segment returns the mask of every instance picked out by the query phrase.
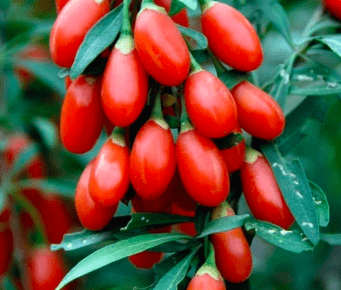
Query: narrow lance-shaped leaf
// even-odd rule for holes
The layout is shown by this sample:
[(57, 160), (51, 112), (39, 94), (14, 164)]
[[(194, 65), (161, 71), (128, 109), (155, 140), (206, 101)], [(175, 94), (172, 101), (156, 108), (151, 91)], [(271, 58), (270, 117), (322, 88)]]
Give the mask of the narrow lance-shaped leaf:
[(197, 0), (177, 0), (182, 3), (189, 8), (193, 10), (197, 9), (198, 5), (198, 4)]
[(122, 4), (105, 16), (97, 22), (93, 28), (86, 34), (85, 38), (80, 47), (75, 58), (75, 60), (71, 68), (70, 75), (71, 78), (74, 79), (81, 75), (88, 65), (104, 50), (114, 41), (120, 31), (122, 24)]
[(318, 219), (315, 206), (309, 184), (302, 167), (297, 158), (290, 163), (286, 162), (281, 155), (275, 143), (263, 143), (261, 145), (261, 149), (273, 170), (276, 180), (286, 202), (297, 223), (299, 224), (305, 234), (314, 245), (318, 244), (319, 236), (319, 228)]
[(196, 41), (200, 48), (205, 49), (206, 49), (208, 45), (208, 41), (205, 35), (199, 32), (185, 27), (180, 25), (177, 25), (178, 28), (182, 34), (191, 38)]
[(152, 289), (157, 290), (176, 290), (178, 289), (178, 285), (185, 277), (188, 269), (190, 265), (191, 261), (195, 254), (198, 249), (198, 248), (191, 252), (187, 257), (186, 257), (178, 263), (160, 279), (156, 286)]
[(337, 245), (341, 245), (341, 234), (329, 234), (323, 233), (325, 234), (321, 234), (321, 240), (333, 246)]
[(172, 16), (176, 14), (186, 7), (186, 5), (184, 3), (179, 1), (180, 0), (173, 0), (172, 2), (171, 0), (171, 5), (169, 13), (170, 16)]
[(50, 149), (55, 147), (57, 145), (58, 141), (58, 136), (57, 129), (54, 123), (48, 119), (47, 119), (40, 117), (36, 117), (32, 122), (32, 124), (38, 132), (40, 136), (41, 141), (42, 140), (46, 147)]
[(257, 235), (270, 243), (275, 245), (279, 247), (292, 252), (299, 253), (303, 251), (308, 251), (313, 250), (313, 246), (307, 237), (301, 232), (297, 230), (285, 230), (275, 225), (262, 221), (254, 220), (250, 220), (246, 222), (245, 227), (248, 230), (254, 229)]
[(341, 57), (341, 34), (335, 34), (333, 35), (326, 36), (320, 37), (316, 37), (315, 39), (320, 42), (325, 44), (326, 45), (334, 52)]
[(206, 226), (198, 238), (201, 238), (215, 233), (224, 232), (243, 226), (250, 216), (247, 214), (243, 214), (245, 215), (238, 215), (225, 217), (214, 220), (207, 224)]
[(146, 235), (142, 235), (121, 241), (114, 244), (109, 245), (98, 250), (88, 256), (82, 260), (74, 267), (73, 267), (60, 283), (56, 289), (56, 290), (61, 289), (70, 282), (91, 272), (101, 268), (109, 264), (124, 258), (138, 253), (146, 250), (155, 246), (168, 242), (183, 239), (190, 239), (190, 237), (185, 235), (175, 234), (148, 234)]
[(131, 215), (131, 219), (127, 225), (124, 229), (125, 230), (129, 230), (144, 227), (161, 226), (174, 224), (178, 223), (187, 222), (193, 221), (193, 218), (179, 215), (175, 215), (163, 213), (136, 213)]
[(312, 193), (318, 216), (320, 226), (325, 227), (329, 224), (329, 204), (325, 194), (321, 188), (317, 185), (311, 181), (309, 181), (309, 183)]

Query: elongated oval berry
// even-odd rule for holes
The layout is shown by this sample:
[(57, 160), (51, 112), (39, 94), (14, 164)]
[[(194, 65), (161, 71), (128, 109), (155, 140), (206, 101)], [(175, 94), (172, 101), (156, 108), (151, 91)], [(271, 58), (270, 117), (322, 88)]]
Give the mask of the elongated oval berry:
[[(67, 273), (67, 268), (65, 263), (60, 253), (51, 251), (48, 247), (45, 246), (41, 247), (37, 247), (31, 250), (28, 257), (26, 267), (27, 265), (27, 283), (24, 285), (28, 285), (28, 289), (32, 290), (41, 289), (52, 290), (56, 288)], [(62, 288), (66, 290), (71, 288), (70, 286), (66, 286)]]
[(108, 61), (104, 74), (102, 88), (102, 101), (104, 112), (111, 122), (115, 125), (123, 127), (130, 125), (137, 119), (146, 103), (148, 94), (148, 76), (139, 59), (132, 39), (130, 36), (125, 36), (119, 40), (112, 52)]
[(144, 251), (130, 256), (129, 255), (128, 259), (132, 265), (136, 268), (141, 269), (150, 269), (157, 263), (161, 261), (164, 256), (164, 253), (160, 252)]
[(131, 153), (130, 160), (130, 180), (134, 188), (138, 195), (145, 199), (154, 199), (161, 195), (167, 188), (172, 179), (176, 167), (175, 146), (171, 131), (167, 123), (162, 120), (151, 119), (142, 126), (135, 139)]
[(58, 65), (62, 67), (71, 67), (74, 61), (77, 52), (87, 33), (96, 22), (110, 11), (109, 2), (108, 0), (73, 0), (68, 2), (60, 12), (52, 28), (50, 36), (50, 51), (53, 61)]
[(211, 138), (220, 138), (228, 135), (237, 124), (237, 113), (235, 101), (227, 87), (214, 75), (207, 71), (203, 71), (203, 70), (192, 74), (186, 79), (184, 90), (186, 108), (191, 121), (198, 131)]
[(80, 221), (85, 228), (92, 230), (98, 230), (102, 229), (110, 222), (113, 217), (115, 213), (117, 208), (117, 204), (111, 207), (105, 207), (100, 204), (94, 202), (89, 193), (89, 184), (91, 169), (93, 165), (94, 161), (91, 161), (86, 167), (83, 172), (78, 182), (75, 195), (75, 203), (76, 211)]
[(65, 97), (61, 111), (60, 130), (61, 140), (66, 149), (73, 153), (77, 153), (80, 154), (89, 151), (95, 144), (101, 132), (103, 125), (103, 111), (101, 105), (100, 95), (101, 89), (101, 78), (96, 79), (92, 77), (80, 76), (71, 84)]
[(263, 56), (261, 44), (258, 36), (251, 24), (241, 13), (231, 6), (213, 1), (209, 1), (209, 3), (203, 7), (203, 12), (201, 22), (204, 35), (207, 37), (210, 49), (224, 63), (240, 71), (251, 71), (257, 69), (261, 64), (263, 60)]
[(202, 205), (212, 207), (219, 205), (227, 198), (229, 191), (229, 177), (225, 163), (217, 147), (213, 142), (213, 141), (201, 134), (199, 131), (192, 129), (179, 134), (176, 145), (176, 158), (179, 172), (183, 185), (190, 196), (196, 201)]
[(282, 110), (275, 100), (268, 94), (247, 81), (243, 81), (237, 85), (232, 89), (232, 94), (237, 104), (238, 116), (238, 122), (242, 128), (253, 136), (262, 139), (270, 140), (275, 138), (282, 134), (285, 126), (285, 117)]
[(124, 196), (128, 189), (129, 183), (129, 151), (125, 143), (124, 136), (120, 136), (112, 134), (104, 144), (97, 156), (92, 167), (89, 184), (89, 191), (91, 196), (94, 201), (104, 206), (113, 206), (119, 202)]
[(5, 274), (9, 267), (11, 260), (13, 252), (13, 237), (11, 229), (7, 226), (7, 222), (5, 225), (0, 224), (0, 250), (1, 248), (0, 255), (0, 279), (3, 274)]
[[(219, 271), (226, 280), (233, 283), (240, 283), (248, 279), (251, 274), (252, 268), (252, 256), (250, 247), (246, 238), (241, 228), (237, 228), (232, 230), (224, 232), (213, 234), (210, 237), (212, 243), (215, 251), (216, 264)], [(212, 220), (228, 216), (234, 216), (235, 214), (232, 208), (225, 202), (213, 210), (212, 215)]]
[[(171, 16), (172, 20), (176, 23), (183, 26), (188, 27), (189, 27), (189, 20), (186, 8), (183, 8), (177, 13)], [(169, 13), (171, 7), (172, 1), (173, 0), (155, 0), (154, 2), (155, 4), (164, 8), (165, 8), (166, 12)]]
[(213, 275), (209, 273), (208, 269), (207, 272), (203, 272), (202, 274), (195, 275), (192, 279), (187, 288), (187, 290), (208, 290), (206, 289), (215, 290), (226, 290), (226, 287), (224, 282), (221, 276), (215, 276), (217, 275), (211, 276)]
[(321, 1), (323, 2), (326, 9), (330, 14), (339, 20), (341, 20), (341, 1), (339, 0), (325, 0)]
[(294, 218), (284, 200), (273, 173), (270, 166), (264, 156), (259, 152), (250, 148), (246, 149), (246, 158), (244, 164), (240, 170), (240, 174), (243, 192), (247, 203), (254, 217), (260, 220), (267, 221), (283, 228), (288, 229), (294, 222)]
[[(233, 147), (225, 149), (220, 150), (226, 165), (229, 173), (232, 173), (240, 169), (244, 163), (245, 155), (245, 140), (243, 139), (242, 141)], [(234, 133), (242, 133), (241, 129), (240, 129), (239, 125), (231, 132)]]
[(176, 86), (181, 84), (185, 79), (189, 71), (190, 65), (190, 58), (189, 51), (181, 34), (170, 17), (166, 13), (164, 9), (155, 5), (149, 5), (140, 12), (137, 17), (134, 30), (134, 38), (139, 56), (144, 67), (151, 76), (160, 83), (167, 86)]

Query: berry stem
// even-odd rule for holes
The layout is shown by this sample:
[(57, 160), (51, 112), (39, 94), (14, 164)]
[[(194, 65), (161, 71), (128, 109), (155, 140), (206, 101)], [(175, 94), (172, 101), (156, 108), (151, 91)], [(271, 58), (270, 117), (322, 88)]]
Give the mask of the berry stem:
[(129, 13), (130, 0), (123, 0), (123, 12), (122, 10), (123, 16), (121, 32), (122, 35), (130, 36), (132, 35), (132, 31), (130, 22)]
[(217, 72), (218, 77), (219, 76), (226, 72), (227, 70), (218, 59), (212, 52), (209, 48), (208, 51), (209, 53), (215, 68)]
[(200, 65), (195, 59), (191, 53), (190, 53), (191, 69), (190, 67), (191, 72), (189, 73), (193, 74), (204, 70), (202, 68)]
[(125, 129), (122, 127), (116, 126), (112, 132), (109, 138), (112, 139), (112, 142), (120, 146), (124, 147), (126, 146), (125, 137)]
[(191, 130), (195, 128), (194, 127), (191, 122), (188, 115), (185, 104), (185, 100), (183, 96), (181, 104), (182, 106), (181, 121), (181, 125), (180, 134)]

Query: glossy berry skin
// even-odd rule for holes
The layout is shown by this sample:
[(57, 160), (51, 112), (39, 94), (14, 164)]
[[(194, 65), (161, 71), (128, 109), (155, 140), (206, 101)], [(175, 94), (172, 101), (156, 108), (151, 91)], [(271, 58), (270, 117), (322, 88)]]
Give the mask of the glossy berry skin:
[(70, 86), (72, 82), (71, 78), (69, 77), (71, 76), (66, 76), (65, 79), (65, 87), (67, 91)]
[[(244, 163), (245, 155), (245, 140), (243, 139), (242, 141), (235, 146), (230, 148), (220, 150), (221, 154), (222, 155), (228, 170), (229, 174), (230, 174), (240, 169)], [(238, 125), (233, 131), (232, 129), (232, 133), (243, 133)]]
[(228, 135), (237, 124), (237, 112), (235, 102), (230, 92), (224, 84), (214, 75), (207, 71), (200, 71), (190, 75), (186, 80), (184, 89), (184, 93), (186, 108), (191, 121), (198, 131), (210, 138), (220, 138)]
[(117, 205), (110, 207), (105, 207), (99, 204), (94, 202), (89, 193), (89, 181), (90, 177), (91, 169), (93, 165), (93, 161), (87, 165), (82, 174), (78, 182), (75, 195), (75, 203), (76, 211), (80, 221), (85, 228), (92, 230), (100, 230), (104, 228), (111, 220), (117, 209)]
[[(232, 230), (224, 232), (213, 234), (210, 237), (212, 243), (215, 251), (216, 264), (219, 271), (226, 280), (233, 283), (240, 283), (248, 279), (252, 271), (252, 256), (250, 247), (246, 238), (241, 228), (237, 228)], [(216, 219), (228, 216), (234, 216), (235, 214), (232, 208), (223, 203), (223, 204), (215, 209), (212, 214), (212, 219)]]
[[(40, 247), (32, 249), (27, 260), (27, 284), (29, 290), (36, 290), (40, 289), (49, 290), (54, 290), (65, 276), (67, 272), (67, 268), (64, 261), (60, 255), (60, 253), (51, 251), (48, 247), (42, 246), (44, 247)], [(62, 289), (72, 289), (68, 286), (66, 286)]]
[(100, 3), (94, 0), (73, 0), (68, 2), (60, 12), (52, 28), (50, 36), (50, 51), (53, 61), (58, 65), (62, 67), (71, 67), (74, 61), (77, 52), (86, 34), (96, 22), (110, 11), (109, 2), (108, 0), (104, 0)]
[(139, 59), (136, 50), (134, 49), (128, 53), (123, 53), (119, 48), (115, 47), (112, 52), (108, 61), (104, 74), (102, 88), (102, 102), (104, 111), (109, 120), (115, 125), (125, 127), (133, 123), (139, 116), (146, 103), (148, 94), (148, 76)]
[[(186, 8), (184, 8), (174, 15), (171, 16), (172, 20), (176, 23), (183, 26), (188, 27), (189, 27), (189, 21), (187, 12)], [(167, 13), (169, 13), (171, 6), (171, 0), (156, 0), (153, 2), (157, 5), (162, 7), (166, 9)]]
[(160, 252), (157, 252), (145, 251), (134, 255), (129, 256), (128, 259), (132, 265), (136, 268), (141, 269), (150, 269), (157, 263), (161, 261), (164, 256), (164, 254)]
[(247, 203), (253, 215), (257, 219), (269, 222), (279, 226), (287, 230), (294, 222), (294, 218), (284, 200), (273, 173), (270, 166), (264, 156), (257, 151), (248, 148), (246, 155), (246, 159), (244, 165), (240, 170), (240, 174), (243, 192)]
[(60, 12), (65, 5), (70, 1), (68, 0), (56, 0), (56, 9), (57, 13), (61, 13)]
[(160, 196), (167, 188), (172, 179), (176, 167), (175, 146), (172, 134), (166, 122), (162, 120), (151, 119), (142, 126), (135, 139), (130, 157), (130, 180), (136, 192), (144, 199), (154, 199)]
[(211, 2), (212, 3), (208, 8), (203, 11), (201, 22), (204, 35), (207, 37), (210, 49), (221, 61), (235, 69), (241, 71), (251, 71), (257, 69), (261, 64), (263, 60), (263, 56), (261, 44), (258, 36), (251, 24), (239, 11), (232, 7), (223, 3)]
[(192, 279), (187, 288), (187, 290), (208, 290), (206, 289), (215, 290), (226, 290), (225, 284), (222, 278), (220, 277), (216, 279), (207, 273), (206, 273), (202, 275), (195, 275)]
[(229, 178), (226, 166), (222, 157), (213, 141), (203, 135), (198, 131), (193, 129), (182, 133), (178, 136), (176, 147), (176, 156), (179, 173), (183, 184), (187, 192), (194, 200), (202, 205), (209, 207), (213, 207), (219, 205), (226, 199), (229, 192)]
[(325, 0), (321, 1), (323, 2), (326, 9), (330, 14), (339, 20), (341, 20), (341, 1), (339, 0)]
[(60, 134), (62, 143), (69, 152), (80, 154), (89, 151), (95, 144), (101, 132), (103, 125), (103, 114), (100, 96), (101, 88), (101, 78), (96, 79), (92, 77), (79, 76), (70, 86), (64, 100), (61, 111), (60, 128)]
[(120, 143), (110, 136), (109, 139), (105, 142), (97, 156), (92, 167), (89, 184), (89, 189), (90, 195), (94, 201), (104, 206), (110, 207), (118, 204), (118, 203), (124, 196), (128, 189), (129, 183), (129, 151), (124, 142)]
[(134, 38), (139, 56), (143, 65), (149, 74), (158, 82), (167, 86), (178, 86), (186, 79), (190, 66), (190, 58), (187, 46), (179, 31), (170, 17), (164, 12), (160, 12), (152, 9), (147, 8), (141, 11), (137, 17), (134, 30)]
[(243, 81), (237, 85), (232, 89), (232, 93), (237, 105), (238, 115), (238, 122), (243, 129), (253, 136), (262, 139), (271, 140), (282, 134), (285, 126), (285, 117), (283, 111), (274, 99), (268, 94), (247, 81)]
[(0, 231), (0, 250), (1, 248), (0, 255), (0, 279), (3, 274), (5, 274), (9, 267), (11, 261), (13, 249), (13, 237), (11, 229), (6, 225), (1, 224)]

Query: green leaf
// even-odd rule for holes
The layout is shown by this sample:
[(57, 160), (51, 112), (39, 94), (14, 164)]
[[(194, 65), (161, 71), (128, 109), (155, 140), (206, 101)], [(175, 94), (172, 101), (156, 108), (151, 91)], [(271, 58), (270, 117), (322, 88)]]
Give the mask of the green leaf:
[(25, 148), (25, 150), (21, 152), (17, 158), (15, 160), (13, 165), (10, 170), (9, 175), (10, 176), (14, 176), (18, 174), (28, 165), (31, 160), (39, 154), (39, 152), (37, 144), (33, 143)]
[(321, 233), (321, 240), (333, 246), (337, 245), (341, 245), (341, 234), (327, 234), (323, 233), (322, 235)]
[(1, 0), (0, 3), (0, 10), (6, 11), (10, 6), (11, 2), (10, 0)]
[(224, 232), (243, 226), (250, 216), (247, 214), (243, 214), (245, 215), (238, 215), (225, 217), (214, 220), (207, 224), (203, 231), (202, 232), (197, 238), (202, 238), (209, 235), (216, 233)]
[(88, 256), (82, 260), (74, 267), (73, 267), (60, 283), (56, 289), (59, 290), (70, 282), (78, 278), (103, 267), (109, 264), (124, 258), (138, 253), (149, 249), (155, 246), (168, 242), (183, 239), (189, 239), (191, 238), (185, 235), (175, 234), (149, 234), (145, 235), (142, 235), (128, 239), (109, 245), (98, 250)]
[(200, 64), (204, 62), (209, 60), (210, 56), (207, 50), (205, 49), (194, 49), (196, 50), (191, 50), (191, 53), (198, 63)]
[(313, 246), (305, 235), (297, 230), (288, 231), (281, 228), (273, 224), (262, 221), (254, 220), (246, 222), (245, 227), (248, 230), (255, 229), (257, 235), (270, 243), (275, 245), (279, 247), (292, 252), (299, 253), (303, 251), (308, 251), (313, 250)]
[(229, 149), (234, 147), (236, 146), (244, 140), (244, 138), (242, 134), (240, 133), (231, 133), (227, 136), (219, 139), (214, 139), (214, 142), (217, 146), (219, 150)]
[(338, 21), (334, 20), (329, 17), (326, 16), (326, 17), (322, 19), (317, 23), (313, 26), (312, 26), (308, 32), (309, 37), (310, 36), (320, 31), (321, 30), (337, 29), (341, 27), (341, 25)]
[(195, 0), (176, 0), (182, 3), (186, 6), (192, 10), (193, 10), (197, 9), (198, 5), (198, 2)]
[(185, 277), (188, 269), (190, 265), (191, 261), (195, 254), (198, 249), (198, 248), (191, 252), (187, 257), (186, 257), (178, 263), (160, 279), (156, 286), (152, 289), (157, 290), (176, 290), (178, 289), (178, 285)]
[[(22, 92), (20, 82), (13, 70), (5, 70), (4, 73), (5, 71), (3, 82), (1, 85), (0, 91), (6, 106), (7, 106), (7, 111), (12, 111), (19, 102), (22, 95)], [(6, 109), (5, 107), (1, 106), (0, 112), (4, 114), (8, 113), (4, 110)]]
[(303, 169), (298, 159), (293, 160), (289, 163), (281, 156), (275, 143), (264, 143), (261, 145), (261, 149), (269, 163), (274, 173), (277, 182), (280, 188), (284, 198), (288, 206), (296, 221), (300, 226), (305, 234), (314, 245), (318, 244), (319, 236), (319, 226), (317, 214), (309, 184)]
[(205, 206), (198, 205), (196, 209), (195, 218), (194, 216), (195, 227), (198, 234), (200, 234), (203, 230), (205, 226), (208, 222), (210, 218), (210, 215), (212, 208), (208, 207), (203, 207)]
[(50, 120), (45, 118), (39, 117), (35, 117), (32, 122), (33, 126), (36, 128), (39, 133), (41, 139), (45, 146), (50, 149), (55, 148), (58, 143), (58, 134), (57, 129), (54, 123)]
[(177, 25), (178, 28), (182, 34), (191, 38), (196, 41), (199, 47), (203, 49), (206, 49), (208, 45), (208, 41), (205, 35), (199, 32), (185, 27), (178, 24)]
[(251, 78), (251, 74), (249, 73), (245, 73), (234, 70), (227, 70), (220, 74), (218, 72), (218, 76), (221, 81), (229, 88), (227, 89), (231, 89), (236, 85), (243, 81), (252, 79)]
[(290, 26), (287, 14), (282, 6), (278, 1), (270, 0), (263, 0), (259, 2), (261, 3), (260, 7), (264, 14), (273, 25), (276, 30), (281, 33), (291, 47), (294, 48), (295, 46), (293, 42), (290, 30)]
[(180, 241), (174, 241), (159, 245), (150, 249), (152, 251), (158, 252), (173, 253), (183, 251), (187, 249), (195, 247), (199, 245), (200, 243), (199, 241), (194, 239), (195, 240), (185, 241), (186, 242)]
[(303, 100), (292, 112), (286, 116), (286, 125), (283, 134), (276, 139), (277, 145), (281, 154), (285, 155), (297, 145), (307, 134), (302, 131), (305, 127), (309, 119), (315, 116), (322, 120), (323, 120), (326, 113), (328, 107), (326, 106), (325, 102), (322, 98), (318, 98), (308, 97)]
[(85, 247), (91, 245), (110, 240), (115, 240), (115, 236), (113, 232), (111, 231), (106, 231), (96, 232), (85, 230), (81, 231), (83, 232), (78, 232), (64, 235), (62, 242), (59, 244), (53, 244), (50, 246), (52, 251), (56, 251), (62, 249), (66, 251), (70, 251)]
[(171, 3), (171, 5), (169, 13), (170, 16), (173, 16), (178, 13), (187, 6), (182, 2), (179, 1), (181, 0), (172, 0)]
[(131, 219), (127, 225), (124, 229), (124, 230), (128, 230), (140, 228), (158, 226), (162, 226), (185, 222), (188, 222), (193, 221), (193, 218), (179, 215), (175, 215), (163, 213), (136, 213), (131, 215)]
[(168, 124), (170, 128), (179, 128), (180, 126), (180, 120), (174, 116), (170, 115), (165, 115), (164, 118), (165, 120)]
[(329, 204), (326, 196), (322, 189), (317, 185), (311, 181), (309, 181), (309, 183), (312, 193), (318, 216), (320, 226), (325, 227), (328, 225), (329, 221)]
[(59, 68), (51, 62), (46, 62), (24, 61), (20, 61), (19, 64), (26, 68), (31, 72), (45, 84), (53, 89), (62, 96), (65, 94), (65, 86), (64, 82), (57, 77), (59, 70)]
[(75, 58), (75, 60), (71, 68), (70, 74), (71, 80), (76, 78), (83, 73), (86, 68), (100, 53), (112, 44), (120, 31), (122, 24), (122, 4), (105, 16), (96, 23), (90, 31), (86, 34), (85, 38), (80, 47)]
[(1, 213), (5, 205), (5, 193), (3, 187), (0, 187), (0, 211)]
[(341, 34), (337, 34), (333, 35), (320, 37), (318, 37), (315, 39), (323, 43), (328, 46), (331, 50), (341, 57)]
[(11, 279), (7, 276), (3, 276), (0, 281), (0, 286), (3, 286), (1, 287), (0, 288), (0, 289), (5, 290), (16, 290), (17, 288)]
[(68, 76), (70, 75), (70, 68), (65, 68), (61, 69), (58, 73), (58, 77), (59, 79), (63, 79)]

